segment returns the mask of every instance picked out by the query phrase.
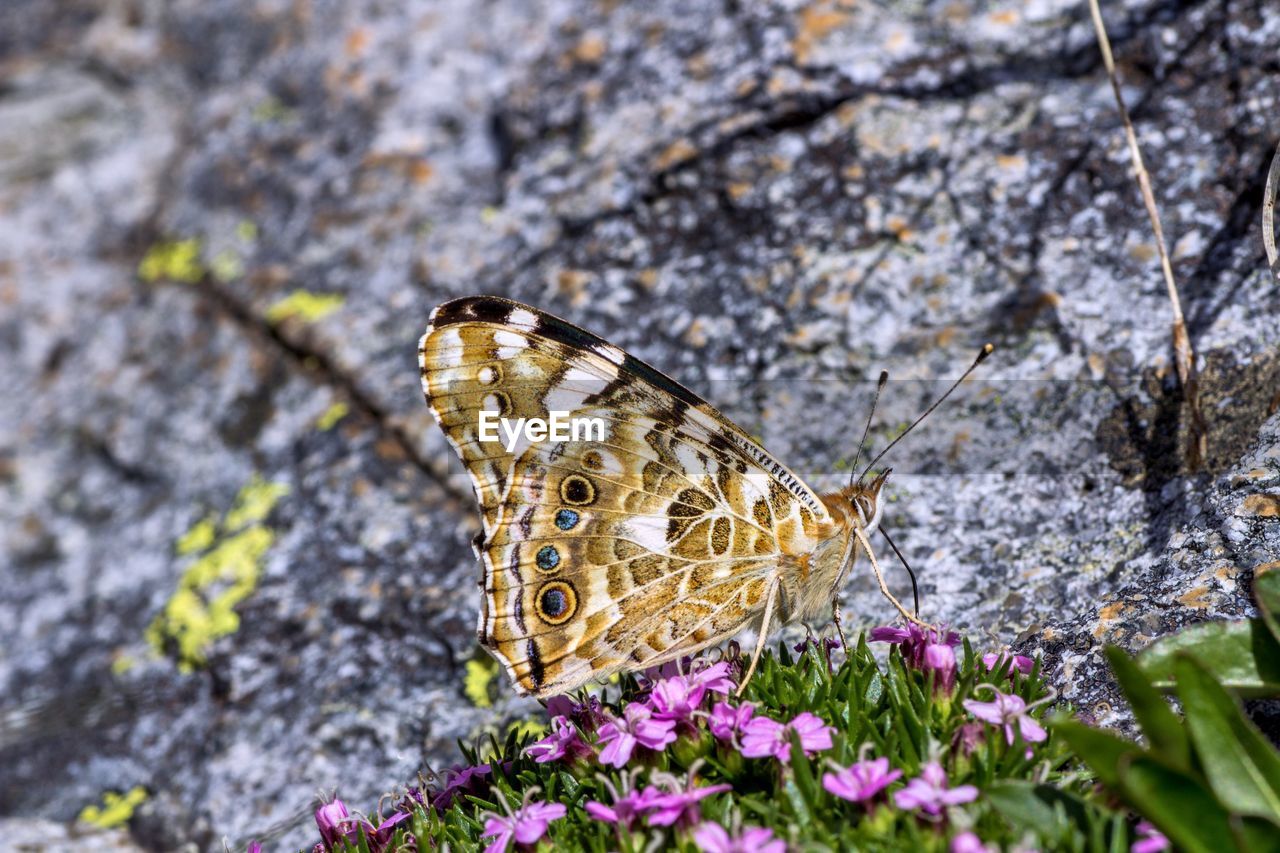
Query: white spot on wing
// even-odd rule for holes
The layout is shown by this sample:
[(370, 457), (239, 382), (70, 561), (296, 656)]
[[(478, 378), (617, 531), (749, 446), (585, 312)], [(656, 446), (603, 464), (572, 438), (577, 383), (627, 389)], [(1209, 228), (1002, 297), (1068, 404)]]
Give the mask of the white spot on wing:
[(513, 325), (526, 330), (533, 330), (536, 326), (538, 322), (537, 317), (531, 312), (523, 308), (518, 308), (511, 311), (506, 321), (508, 324)]
[(696, 481), (705, 470), (705, 466), (702, 465), (695, 452), (689, 445), (681, 443), (676, 446), (675, 450), (677, 459), (685, 473), (691, 476)]
[(527, 339), (522, 335), (506, 330), (500, 330), (494, 333), (494, 340), (498, 347), (497, 355), (499, 359), (511, 359), (528, 346)]
[(666, 532), (668, 528), (668, 520), (661, 516), (633, 516), (628, 518), (623, 528), (622, 537), (633, 541), (652, 552), (663, 553), (667, 550)]
[(548, 411), (563, 411), (572, 412), (580, 408), (586, 399), (603, 391), (610, 381), (598, 375), (576, 367), (572, 367), (566, 371), (557, 384), (550, 389), (545, 400), (545, 406)]
[(616, 365), (621, 366), (625, 359), (625, 353), (618, 348), (609, 344), (602, 344), (591, 347), (593, 351)]
[(446, 328), (440, 335), (434, 349), (434, 353), (440, 365), (444, 367), (458, 367), (462, 362), (464, 344), (457, 328)]

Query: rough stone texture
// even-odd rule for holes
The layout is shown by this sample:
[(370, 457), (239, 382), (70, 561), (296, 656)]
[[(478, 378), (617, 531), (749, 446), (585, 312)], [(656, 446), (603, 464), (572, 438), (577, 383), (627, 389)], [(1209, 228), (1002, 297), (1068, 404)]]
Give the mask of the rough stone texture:
[[(529, 709), (513, 699), (481, 711), (462, 698), (460, 669), (474, 653), (475, 565), (467, 543), (477, 524), (467, 485), (420, 400), (413, 347), (432, 306), (451, 296), (491, 291), (531, 302), (608, 337), (704, 394), (820, 487), (846, 478), (876, 375), (891, 371), (873, 449), (961, 371), (984, 340), (999, 346), (976, 380), (894, 452), (889, 529), (920, 574), (925, 615), (1045, 653), (1068, 698), (1103, 721), (1122, 721), (1096, 651), (1108, 640), (1135, 648), (1188, 622), (1246, 614), (1252, 568), (1280, 558), (1279, 287), (1266, 275), (1258, 226), (1262, 187), (1280, 116), (1280, 17), (1268, 2), (1109, 2), (1112, 39), (1174, 253), (1211, 426), (1209, 463), (1197, 473), (1185, 466), (1185, 415), (1170, 369), (1169, 311), (1149, 230), (1083, 5), (1075, 1), (889, 3), (647, 3), (210, 0), (22, 1), (0, 7), (0, 572), (1, 813), (68, 821), (107, 790), (149, 789), (131, 830), (144, 847), (217, 849), (253, 836), (296, 847), (308, 841), (310, 798), (322, 788), (365, 806), (424, 767), (456, 760), (454, 741)], [(191, 562), (174, 545), (199, 519), (225, 511), (255, 472), (291, 488), (267, 520), (276, 537), (236, 633), (215, 642), (204, 668), (185, 675), (143, 639)], [(163, 240), (197, 238), (208, 274), (196, 282), (142, 281), (138, 264)], [(346, 297), (341, 310), (315, 322), (270, 319), (269, 308), (297, 288)], [(866, 625), (892, 616), (864, 571), (850, 583), (845, 607)], [(333, 430), (315, 424), (334, 401), (351, 409)]]

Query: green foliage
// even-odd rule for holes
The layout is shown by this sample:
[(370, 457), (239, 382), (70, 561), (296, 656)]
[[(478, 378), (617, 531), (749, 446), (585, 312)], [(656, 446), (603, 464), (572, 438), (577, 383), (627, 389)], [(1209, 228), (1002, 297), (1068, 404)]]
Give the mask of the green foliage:
[[(966, 642), (953, 690), (936, 690), (932, 674), (908, 667), (896, 647), (881, 665), (861, 637), (843, 664), (835, 665), (821, 647), (810, 643), (797, 659), (784, 646), (776, 656), (767, 654), (741, 700), (755, 704), (755, 714), (785, 723), (808, 711), (835, 728), (830, 749), (806, 756), (799, 734), (791, 730), (790, 762), (743, 756), (739, 743), (716, 739), (702, 723), (662, 751), (638, 749), (625, 769), (606, 768), (594, 755), (537, 763), (524, 751), (535, 738), (513, 729), (502, 743), (491, 736), (484, 753), (463, 747), (468, 765), (490, 764), (491, 773), (443, 808), (414, 806), (410, 818), (397, 825), (386, 849), (436, 849), (470, 850), (484, 845), (485, 820), (533, 801), (565, 805), (566, 816), (551, 821), (539, 849), (641, 851), (656, 843), (664, 849), (696, 850), (690, 826), (638, 826), (631, 832), (592, 818), (583, 808), (588, 800), (613, 805), (616, 793), (677, 779), (680, 789), (729, 784), (732, 790), (710, 796), (699, 803), (701, 818), (731, 829), (741, 826), (767, 827), (792, 850), (948, 850), (952, 838), (972, 831), (990, 845), (1076, 851), (1127, 851), (1133, 835), (1127, 819), (1103, 803), (1093, 777), (1074, 762), (1065, 740), (1052, 731), (1042, 742), (1028, 744), (1019, 733), (1009, 744), (1000, 726), (979, 722), (964, 708), (964, 700), (991, 701), (992, 687), (1025, 700), (1037, 718), (1051, 693), (1035, 668), (1025, 676), (1006, 661), (989, 672)], [(937, 817), (897, 806), (893, 797), (931, 761), (945, 768), (948, 787), (977, 786), (974, 801), (946, 807)], [(848, 802), (824, 789), (823, 774), (866, 758), (884, 758), (904, 775), (868, 803)], [(604, 712), (621, 717), (623, 707), (648, 695), (641, 682), (627, 675), (604, 695)], [(350, 843), (345, 850), (366, 849)]]
[(1280, 754), (1243, 714), (1234, 698), (1206, 663), (1198, 646), (1195, 654), (1179, 650), (1164, 664), (1186, 715), (1180, 722), (1144, 671), (1118, 649), (1107, 650), (1114, 673), (1131, 704), (1148, 742), (1146, 748), (1070, 720), (1054, 726), (1105, 785), (1164, 833), (1177, 847), (1191, 851), (1245, 850), (1280, 850)]

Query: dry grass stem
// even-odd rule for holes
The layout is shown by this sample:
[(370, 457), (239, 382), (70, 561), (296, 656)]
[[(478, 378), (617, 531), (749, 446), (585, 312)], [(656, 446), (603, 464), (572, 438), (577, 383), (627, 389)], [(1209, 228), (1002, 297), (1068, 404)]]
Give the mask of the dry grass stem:
[(1146, 209), (1150, 219), (1173, 314), (1172, 336), (1176, 370), (1191, 416), (1191, 443), (1188, 453), (1188, 464), (1192, 471), (1199, 468), (1207, 452), (1207, 427), (1200, 405), (1194, 354), (1186, 326), (1157, 207), (1130, 117), (1123, 99), (1109, 40), (1097, 0), (1089, 0), (1091, 14), (1100, 49), (1122, 121), (1133, 166)]
[(1278, 145), (1270, 166), (1264, 192), (1263, 213), (1263, 239), (1269, 265), (1274, 277), (1280, 282), (1280, 255), (1277, 251), (1274, 215), (1278, 189), (1280, 189), (1280, 145)]

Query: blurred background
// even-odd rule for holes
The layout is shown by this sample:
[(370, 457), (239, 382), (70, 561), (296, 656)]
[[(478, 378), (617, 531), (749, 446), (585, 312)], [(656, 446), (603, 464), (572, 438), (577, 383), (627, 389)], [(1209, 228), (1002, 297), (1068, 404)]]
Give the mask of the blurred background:
[[(992, 340), (998, 348), (971, 383), (893, 452), (886, 525), (920, 576), (925, 616), (1045, 656), (1066, 697), (1099, 722), (1120, 723), (1098, 651), (1106, 641), (1135, 648), (1188, 622), (1244, 613), (1252, 568), (1280, 557), (1280, 288), (1267, 271), (1260, 228), (1264, 179), (1280, 130), (1280, 14), (1270, 0), (1129, 0), (1104, 4), (1124, 91), (1149, 165), (1200, 370), (1209, 452), (1198, 468), (1187, 463), (1187, 414), (1171, 363), (1170, 310), (1155, 248), (1085, 5), (1075, 0), (617, 2), (613, 0), (9, 0), (0, 6), (0, 738), (0, 837), (41, 849), (237, 849), (253, 836), (283, 850), (314, 842), (310, 811), (321, 790), (371, 810), (381, 794), (462, 759), (454, 741), (505, 728), (528, 712), (474, 644), (477, 568), (468, 543), (479, 523), (467, 482), (421, 400), (414, 348), (433, 306), (451, 297), (492, 292), (528, 302), (606, 337), (701, 393), (820, 489), (845, 481), (879, 371), (891, 371), (871, 445), (880, 448)], [(892, 620), (866, 571), (854, 571), (844, 602), (855, 629)]]

